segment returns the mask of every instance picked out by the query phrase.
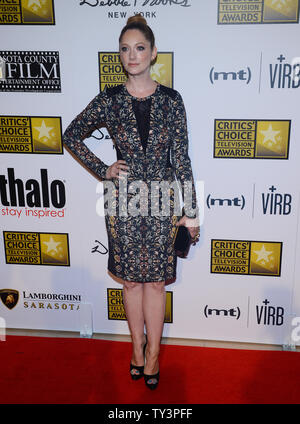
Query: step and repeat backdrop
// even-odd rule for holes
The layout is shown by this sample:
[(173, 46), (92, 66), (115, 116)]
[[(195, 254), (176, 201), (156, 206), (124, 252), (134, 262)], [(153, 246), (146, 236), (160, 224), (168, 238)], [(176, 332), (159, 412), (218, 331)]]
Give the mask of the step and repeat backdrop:
[[(167, 301), (163, 336), (171, 337), (277, 344), (297, 344), (300, 337), (300, 283), (299, 188), (300, 138), (299, 95), (300, 91), (299, 0), (106, 0), (0, 0), (0, 213), (1, 217), (0, 250), (1, 281), (0, 286), (0, 318), (8, 328), (80, 331), (84, 325), (96, 333), (129, 334), (122, 298), (122, 286), (107, 275), (108, 246), (103, 209), (103, 184), (78, 163), (62, 145), (62, 134), (69, 124), (103, 88), (123, 83), (126, 79), (118, 56), (118, 37), (129, 16), (142, 12), (155, 34), (159, 57), (151, 70), (153, 79), (180, 92), (184, 100), (188, 117), (189, 149), (201, 212), (201, 240), (191, 250), (188, 259), (178, 259), (178, 277), (175, 283), (167, 286)], [(85, 141), (89, 148), (108, 165), (116, 161), (116, 152), (106, 128), (99, 128)]]

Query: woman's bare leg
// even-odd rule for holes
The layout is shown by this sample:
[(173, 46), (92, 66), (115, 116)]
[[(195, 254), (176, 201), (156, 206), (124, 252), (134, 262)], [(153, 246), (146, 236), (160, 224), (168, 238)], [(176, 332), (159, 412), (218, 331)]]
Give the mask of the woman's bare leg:
[(145, 320), (148, 344), (146, 350), (146, 362), (144, 370), (145, 374), (150, 375), (156, 374), (159, 370), (158, 356), (160, 351), (160, 346), (163, 329), (165, 313), (166, 295), (164, 282), (155, 282), (151, 283), (144, 283), (143, 300), (143, 312)]
[(144, 365), (143, 347), (145, 342), (144, 330), (144, 326), (143, 301), (143, 283), (125, 282), (124, 280), (123, 291), (123, 301), (127, 319), (129, 328), (131, 334), (132, 342), (132, 356), (131, 363), (134, 365), (140, 366)]

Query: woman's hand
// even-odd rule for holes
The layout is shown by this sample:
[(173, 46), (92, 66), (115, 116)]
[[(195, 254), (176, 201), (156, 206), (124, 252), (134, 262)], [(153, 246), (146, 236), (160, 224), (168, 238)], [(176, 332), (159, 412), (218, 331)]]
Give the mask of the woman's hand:
[(200, 233), (199, 218), (188, 218), (188, 217), (184, 215), (176, 224), (176, 226), (185, 225), (183, 226), (187, 227), (190, 234), (192, 238), (192, 240), (195, 244), (199, 239)]
[(129, 172), (125, 172), (129, 170), (129, 166), (127, 166), (125, 161), (123, 160), (119, 160), (115, 162), (110, 166), (109, 166), (106, 172), (106, 179), (117, 178), (122, 178), (122, 175), (127, 175), (128, 173)]

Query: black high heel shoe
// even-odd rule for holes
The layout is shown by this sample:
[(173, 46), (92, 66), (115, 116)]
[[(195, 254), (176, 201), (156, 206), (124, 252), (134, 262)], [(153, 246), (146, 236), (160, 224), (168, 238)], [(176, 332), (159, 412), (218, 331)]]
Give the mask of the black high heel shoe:
[[(156, 374), (150, 375), (144, 374), (144, 380), (147, 387), (152, 390), (156, 389), (158, 385), (160, 374), (159, 370)], [(151, 382), (149, 381), (153, 379), (157, 381), (155, 382)]]
[[(137, 366), (130, 363), (130, 370), (131, 378), (134, 380), (138, 380), (143, 377), (144, 373), (144, 366)], [(146, 336), (146, 340), (145, 344), (143, 348), (143, 352), (144, 358), (145, 360), (145, 353), (147, 342), (147, 335), (144, 336)], [(136, 372), (137, 370), (138, 374)]]

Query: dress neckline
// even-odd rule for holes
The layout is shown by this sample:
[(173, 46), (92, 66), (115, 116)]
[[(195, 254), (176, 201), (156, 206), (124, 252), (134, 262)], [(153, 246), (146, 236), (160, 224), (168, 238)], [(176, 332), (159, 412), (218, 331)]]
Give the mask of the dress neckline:
[(143, 101), (149, 99), (155, 95), (159, 90), (160, 84), (155, 81), (157, 85), (155, 91), (151, 94), (147, 96), (143, 97), (137, 97), (130, 94), (124, 82), (123, 87), (124, 89), (126, 94), (133, 99), (137, 100), (138, 101)]

